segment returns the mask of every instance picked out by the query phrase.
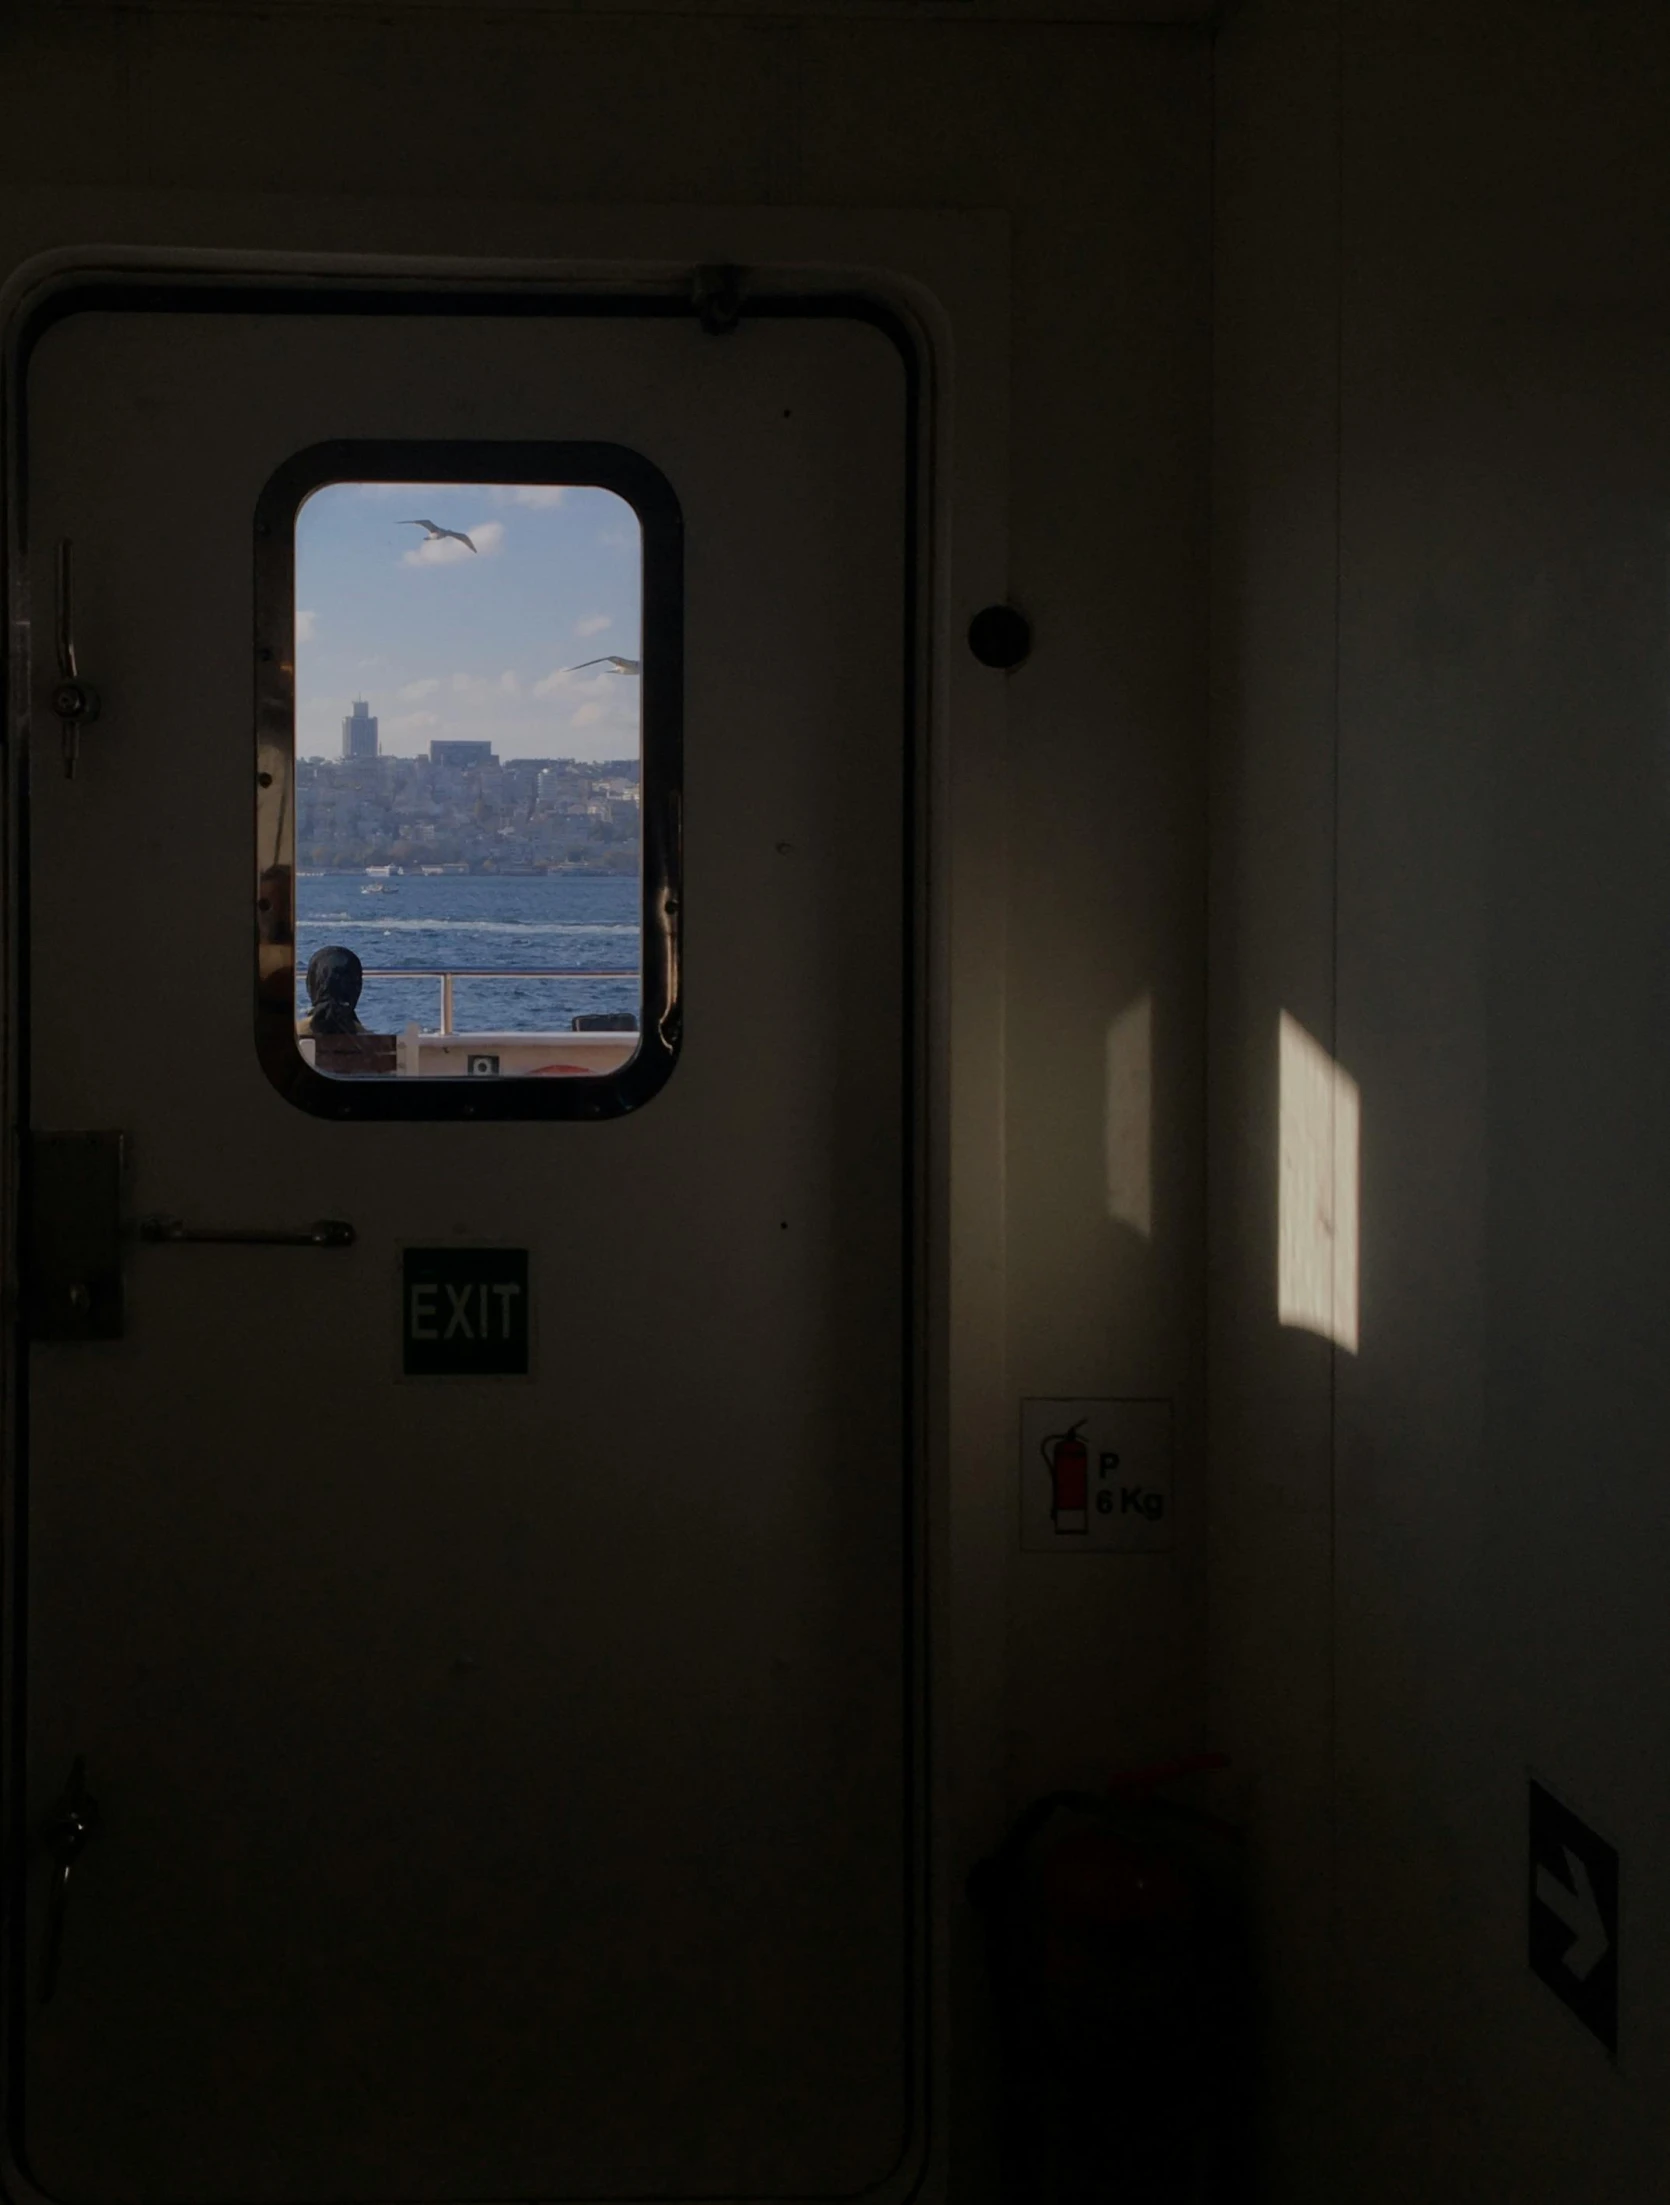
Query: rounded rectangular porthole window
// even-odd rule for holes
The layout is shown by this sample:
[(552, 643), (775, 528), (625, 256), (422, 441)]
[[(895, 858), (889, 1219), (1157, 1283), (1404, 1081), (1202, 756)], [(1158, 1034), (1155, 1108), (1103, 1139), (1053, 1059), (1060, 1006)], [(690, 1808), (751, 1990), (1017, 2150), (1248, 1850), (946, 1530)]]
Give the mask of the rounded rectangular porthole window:
[(671, 1073), (680, 1043), (682, 560), (680, 512), (667, 480), (641, 455), (607, 444), (339, 443), (315, 447), (288, 461), (265, 486), (256, 511), (256, 1037), (267, 1076), (299, 1108), (346, 1118), (593, 1118), (629, 1112), (657, 1092)]

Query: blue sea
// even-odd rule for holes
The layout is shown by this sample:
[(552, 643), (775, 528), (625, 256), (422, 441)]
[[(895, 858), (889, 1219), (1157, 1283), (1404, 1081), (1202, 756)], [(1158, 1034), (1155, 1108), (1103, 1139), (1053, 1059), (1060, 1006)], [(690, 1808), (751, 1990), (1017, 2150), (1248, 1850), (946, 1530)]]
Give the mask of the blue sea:
[[(454, 1030), (567, 1030), (574, 1013), (639, 1010), (640, 886), (636, 877), (568, 874), (516, 877), (407, 874), (386, 881), (387, 893), (364, 893), (374, 884), (366, 874), (303, 875), (297, 882), (298, 1011), (305, 1016), (308, 1001), (301, 976), (310, 957), (327, 943), (347, 946), (368, 971), (444, 968), (454, 973)], [(413, 1019), (427, 1032), (440, 1027), (439, 978), (367, 978), (359, 1008), (363, 1024), (372, 1031), (399, 1032)], [(626, 980), (523, 977), (531, 968), (631, 974)], [(509, 969), (511, 978), (470, 977), (470, 968)]]

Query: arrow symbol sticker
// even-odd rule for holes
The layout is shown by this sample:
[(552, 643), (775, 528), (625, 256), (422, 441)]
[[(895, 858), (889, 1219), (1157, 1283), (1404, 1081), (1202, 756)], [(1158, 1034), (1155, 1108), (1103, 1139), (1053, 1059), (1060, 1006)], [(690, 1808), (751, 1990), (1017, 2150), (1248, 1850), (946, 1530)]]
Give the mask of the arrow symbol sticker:
[(1528, 1871), (1524, 1887), (1527, 1911), (1527, 1955), (1531, 1970), (1613, 2057), (1617, 2058), (1620, 1973), (1620, 1859), (1618, 1849), (1533, 1777), (1528, 1794)]
[(1564, 1955), (1564, 1965), (1579, 1982), (1586, 1981), (1610, 1947), (1610, 1941), (1584, 1863), (1568, 1846), (1560, 1846), (1570, 1881), (1569, 1887), (1544, 1865), (1536, 1866), (1536, 1897), (1573, 1933), (1573, 1941)]

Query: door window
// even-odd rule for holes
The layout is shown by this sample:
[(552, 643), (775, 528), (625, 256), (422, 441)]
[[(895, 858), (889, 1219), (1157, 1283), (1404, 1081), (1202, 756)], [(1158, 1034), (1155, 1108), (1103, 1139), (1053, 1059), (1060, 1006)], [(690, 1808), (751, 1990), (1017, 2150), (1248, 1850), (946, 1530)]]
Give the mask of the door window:
[(299, 1106), (333, 1116), (601, 1116), (641, 1104), (669, 1076), (678, 1046), (679, 541), (677, 508), (663, 477), (639, 456), (616, 447), (339, 444), (304, 453), (278, 471), (261, 499), (256, 528), (258, 749), (257, 1034), (268, 1076)]

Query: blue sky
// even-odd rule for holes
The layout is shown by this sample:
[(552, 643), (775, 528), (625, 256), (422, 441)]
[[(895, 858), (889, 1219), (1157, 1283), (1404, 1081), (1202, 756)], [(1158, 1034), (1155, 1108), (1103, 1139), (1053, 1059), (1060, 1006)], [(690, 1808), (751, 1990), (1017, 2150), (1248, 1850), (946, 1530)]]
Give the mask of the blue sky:
[[(379, 718), (382, 751), (415, 756), (435, 737), (490, 738), (502, 757), (624, 758), (638, 755), (638, 680), (605, 667), (568, 672), (577, 662), (610, 652), (636, 659), (640, 650), (640, 549), (637, 517), (614, 493), (587, 487), (380, 484), (329, 485), (306, 500), (296, 525), (297, 749), (302, 756), (340, 756), (340, 722), (360, 696)], [(470, 535), (477, 552), (451, 541), (431, 542), (403, 521), (420, 516)]]

